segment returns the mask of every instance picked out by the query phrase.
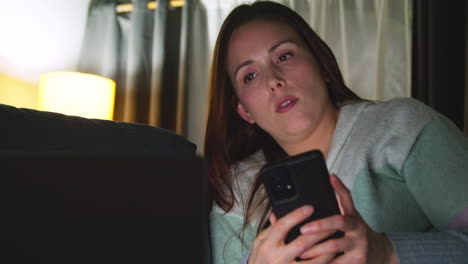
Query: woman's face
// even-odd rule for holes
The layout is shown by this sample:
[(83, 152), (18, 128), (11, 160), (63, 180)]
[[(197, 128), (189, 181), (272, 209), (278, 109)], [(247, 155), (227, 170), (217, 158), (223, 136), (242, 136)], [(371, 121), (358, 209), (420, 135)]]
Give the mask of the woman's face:
[(308, 137), (317, 130), (325, 116), (334, 108), (329, 99), (325, 82), (313, 56), (298, 34), (287, 25), (279, 22), (264, 20), (255, 20), (240, 27), (233, 32), (228, 45), (227, 64), (227, 71), (239, 100), (237, 111), (240, 116), (249, 123), (256, 123), (273, 137), (280, 145), (298, 142)]

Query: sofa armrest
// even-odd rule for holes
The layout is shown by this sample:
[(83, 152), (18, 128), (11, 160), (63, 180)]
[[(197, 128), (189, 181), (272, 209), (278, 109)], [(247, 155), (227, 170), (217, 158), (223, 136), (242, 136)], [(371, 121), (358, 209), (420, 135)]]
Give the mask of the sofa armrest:
[(173, 153), (195, 153), (196, 145), (187, 140), (182, 136), (167, 130), (147, 125), (94, 119), (89, 119), (55, 113), (22, 108), (16, 108), (11, 106), (0, 104), (0, 123), (2, 127), (0, 131), (0, 152), (7, 153), (15, 152), (24, 153), (90, 152), (95, 153)]

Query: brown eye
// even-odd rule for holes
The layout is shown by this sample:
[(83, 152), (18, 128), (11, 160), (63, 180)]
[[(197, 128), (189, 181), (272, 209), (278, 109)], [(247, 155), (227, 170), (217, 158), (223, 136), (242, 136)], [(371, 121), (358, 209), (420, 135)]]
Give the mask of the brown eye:
[(278, 57), (278, 62), (282, 62), (287, 60), (293, 55), (290, 53), (286, 53), (281, 55)]
[(244, 78), (244, 83), (250, 82), (251, 81), (256, 77), (256, 73), (248, 73)]

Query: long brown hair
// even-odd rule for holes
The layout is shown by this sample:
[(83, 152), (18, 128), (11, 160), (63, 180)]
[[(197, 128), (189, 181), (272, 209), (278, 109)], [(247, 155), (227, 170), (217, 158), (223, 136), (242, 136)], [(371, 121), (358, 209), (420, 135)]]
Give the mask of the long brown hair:
[[(242, 119), (236, 111), (238, 101), (232, 84), (228, 76), (226, 60), (229, 40), (234, 30), (254, 20), (263, 20), (278, 21), (286, 24), (300, 36), (311, 52), (315, 59), (327, 84), (329, 97), (334, 106), (338, 108), (348, 101), (360, 100), (361, 99), (346, 86), (335, 58), (331, 50), (325, 43), (297, 13), (283, 5), (272, 2), (257, 2), (251, 5), (242, 5), (234, 9), (225, 20), (218, 36), (213, 56), (210, 86), (210, 106), (205, 141), (204, 155), (208, 164), (209, 182), (214, 202), (227, 213), (234, 207), (235, 199), (233, 189), (233, 180), (235, 176), (231, 171), (232, 166), (261, 149), (264, 153), (267, 161), (275, 160), (287, 157), (287, 155), (271, 136), (255, 124), (250, 124)], [(246, 218), (246, 224), (257, 209), (264, 209), (261, 216), (263, 223), (269, 210), (264, 204), (266, 197), (254, 198), (262, 184), (259, 175), (257, 175), (248, 203)]]

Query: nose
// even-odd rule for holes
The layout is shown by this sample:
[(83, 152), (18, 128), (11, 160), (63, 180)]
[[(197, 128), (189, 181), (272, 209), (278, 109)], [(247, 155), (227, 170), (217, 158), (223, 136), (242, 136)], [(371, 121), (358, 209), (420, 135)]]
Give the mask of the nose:
[(274, 92), (279, 89), (285, 87), (285, 82), (283, 78), (281, 77), (279, 73), (271, 72), (270, 76), (269, 77), (269, 84), (268, 82), (269, 90), (272, 92)]

